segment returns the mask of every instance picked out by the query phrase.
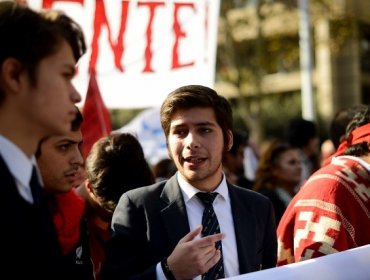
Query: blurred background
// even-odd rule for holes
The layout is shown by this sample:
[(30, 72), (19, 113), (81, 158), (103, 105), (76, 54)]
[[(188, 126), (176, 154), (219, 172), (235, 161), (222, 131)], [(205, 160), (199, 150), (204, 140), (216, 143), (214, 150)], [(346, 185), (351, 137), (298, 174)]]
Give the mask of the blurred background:
[[(275, 135), (280, 136), (288, 118), (302, 115), (301, 93), (299, 35), (299, 7), (296, 1), (242, 1), (222, 1), (218, 45), (216, 74), (217, 72), (216, 88), (231, 99), (239, 120), (250, 128), (252, 137), (256, 139), (264, 139)], [(314, 106), (316, 110), (314, 118), (319, 123), (321, 139), (326, 138), (328, 125), (332, 117), (340, 108), (359, 103), (369, 103), (370, 96), (370, 1), (352, 0), (325, 1), (311, 0), (309, 4), (312, 59), (312, 82)]]

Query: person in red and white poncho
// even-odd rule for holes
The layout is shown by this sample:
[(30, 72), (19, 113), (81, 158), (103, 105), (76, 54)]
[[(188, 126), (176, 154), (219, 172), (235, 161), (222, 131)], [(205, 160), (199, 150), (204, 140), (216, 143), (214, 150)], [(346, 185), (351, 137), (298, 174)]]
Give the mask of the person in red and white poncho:
[(365, 245), (370, 243), (370, 110), (370, 106), (366, 106), (357, 113), (347, 127), (345, 140), (341, 144), (329, 163), (321, 168), (310, 177), (290, 203), (281, 220), (277, 229), (278, 241), (278, 255), (277, 266), (305, 260)]

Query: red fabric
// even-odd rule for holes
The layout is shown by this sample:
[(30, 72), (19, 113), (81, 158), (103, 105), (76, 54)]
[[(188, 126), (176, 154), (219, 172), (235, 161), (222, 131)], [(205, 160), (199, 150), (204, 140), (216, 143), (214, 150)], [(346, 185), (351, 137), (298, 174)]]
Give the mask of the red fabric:
[(66, 255), (70, 253), (75, 250), (79, 242), (81, 233), (81, 220), (83, 216), (84, 212), (84, 201), (76, 194), (74, 189), (71, 189), (69, 192), (55, 195), (54, 199), (54, 203), (52, 207), (53, 218), (56, 229), (63, 254)]
[(51, 9), (55, 1), (56, 2), (64, 1), (67, 2), (73, 2), (78, 3), (82, 5), (83, 5), (84, 0), (43, 0), (42, 3), (42, 8), (45, 9)]
[(315, 172), (304, 185), (290, 203), (277, 228), (278, 242), (278, 266), (313, 258), (364, 245), (370, 244), (370, 172), (358, 162), (349, 156), (340, 156), (332, 159), (332, 163)]
[(99, 280), (100, 278), (102, 264), (104, 263), (105, 259), (105, 242), (111, 237), (110, 228), (110, 220), (112, 219), (106, 220), (108, 219), (103, 218), (97, 213), (89, 216), (87, 223), (89, 234), (89, 243), (92, 261), (93, 261), (96, 280)]
[(341, 143), (336, 152), (333, 156), (338, 156), (343, 154), (345, 150), (348, 146), (364, 142), (370, 142), (370, 123), (365, 125), (364, 125), (353, 130), (349, 136), (348, 138), (341, 142)]
[(332, 159), (332, 158), (338, 156), (343, 155), (345, 150), (348, 146), (364, 142), (370, 142), (370, 123), (365, 125), (364, 125), (353, 130), (347, 139), (343, 140), (334, 154), (327, 158), (323, 164), (323, 166), (329, 165)]
[(86, 158), (93, 144), (102, 137), (103, 137), (111, 133), (111, 125), (110, 114), (104, 103), (99, 90), (96, 78), (94, 73), (91, 73), (86, 97), (82, 112), (84, 119), (81, 128), (83, 139), (82, 152), (84, 157)]
[(85, 184), (79, 187), (79, 193), (85, 201), (86, 205), (86, 210), (85, 210), (87, 222), (87, 227), (89, 234), (89, 242), (91, 258), (94, 266), (95, 275), (95, 279), (98, 280), (101, 278), (100, 275), (102, 265), (105, 260), (105, 242), (111, 237), (111, 233), (110, 226), (113, 213), (104, 209), (96, 200), (96, 196), (88, 190), (88, 186), (89, 182), (86, 180)]

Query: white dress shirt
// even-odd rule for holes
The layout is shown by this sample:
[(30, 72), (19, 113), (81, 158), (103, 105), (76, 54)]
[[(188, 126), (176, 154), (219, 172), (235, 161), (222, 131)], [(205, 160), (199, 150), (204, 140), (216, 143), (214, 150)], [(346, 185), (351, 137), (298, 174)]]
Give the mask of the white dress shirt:
[[(31, 159), (26, 156), (26, 154), (13, 143), (2, 135), (0, 135), (0, 154), (5, 162), (11, 173), (15, 179), (16, 184), (18, 191), (23, 198), (29, 203), (33, 204), (33, 199), (31, 191), (29, 184), (31, 178), (33, 166), (37, 166), (34, 156)], [(38, 174), (39, 180), (42, 185), (42, 181), (39, 172)]]
[[(220, 184), (214, 191), (219, 193), (213, 203), (214, 210), (218, 219), (221, 233), (225, 233), (225, 237), (222, 241), (222, 250), (223, 256), (225, 277), (230, 277), (239, 275), (239, 266), (236, 241), (234, 225), (229, 195), (225, 175), (223, 175), (223, 178)], [(204, 207), (202, 203), (196, 195), (199, 190), (187, 183), (178, 171), (176, 174), (184, 199), (189, 221), (190, 231), (193, 231), (197, 227), (202, 224), (202, 218)], [(157, 264), (156, 271), (157, 269), (157, 280), (166, 279), (161, 268), (160, 264)], [(200, 280), (202, 276), (198, 276), (193, 280)], [(196, 239), (201, 237), (200, 234)]]

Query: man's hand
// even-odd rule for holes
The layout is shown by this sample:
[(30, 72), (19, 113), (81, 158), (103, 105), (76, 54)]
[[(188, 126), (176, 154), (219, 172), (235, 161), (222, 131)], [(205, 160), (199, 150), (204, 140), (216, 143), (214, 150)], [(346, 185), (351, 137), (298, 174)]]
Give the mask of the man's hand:
[(171, 254), (167, 259), (167, 262), (173, 274), (177, 280), (184, 279), (191, 279), (206, 272), (220, 260), (221, 254), (220, 250), (216, 250), (214, 243), (224, 238), (224, 234), (220, 233), (203, 237), (199, 239), (195, 239), (196, 236), (200, 234), (202, 230), (202, 226), (198, 226), (195, 230), (190, 232), (181, 239)]

